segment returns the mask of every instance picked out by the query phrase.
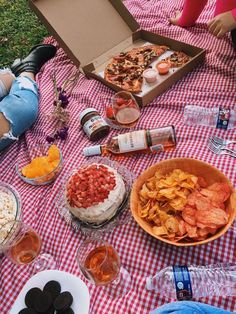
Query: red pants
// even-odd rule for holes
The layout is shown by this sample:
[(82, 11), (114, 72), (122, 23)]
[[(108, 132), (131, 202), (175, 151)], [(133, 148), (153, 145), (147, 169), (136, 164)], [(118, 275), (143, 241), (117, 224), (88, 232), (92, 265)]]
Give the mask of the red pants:
[[(208, 0), (185, 0), (185, 2), (183, 10), (182, 15), (178, 22), (178, 25), (183, 27), (188, 26), (193, 26), (202, 11), (207, 3)], [(216, 6), (214, 16), (219, 15), (217, 14), (223, 13), (228, 11), (232, 11), (232, 13), (236, 21), (236, 0), (216, 0)]]

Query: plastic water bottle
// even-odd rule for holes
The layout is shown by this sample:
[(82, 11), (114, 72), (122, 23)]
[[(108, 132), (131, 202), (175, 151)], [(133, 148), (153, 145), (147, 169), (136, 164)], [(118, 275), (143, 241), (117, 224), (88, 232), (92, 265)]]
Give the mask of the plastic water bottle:
[(155, 276), (146, 278), (146, 286), (147, 290), (154, 290), (164, 296), (175, 299), (182, 300), (189, 300), (193, 298), (197, 298), (211, 296), (236, 296), (236, 264), (214, 264), (216, 265), (198, 266), (169, 266), (159, 271)]
[(213, 127), (226, 130), (228, 129), (232, 129), (236, 128), (236, 107), (232, 109), (228, 109), (219, 107), (211, 108), (207, 108), (199, 106), (193, 105), (187, 105), (184, 110), (184, 123), (191, 126), (198, 125)]

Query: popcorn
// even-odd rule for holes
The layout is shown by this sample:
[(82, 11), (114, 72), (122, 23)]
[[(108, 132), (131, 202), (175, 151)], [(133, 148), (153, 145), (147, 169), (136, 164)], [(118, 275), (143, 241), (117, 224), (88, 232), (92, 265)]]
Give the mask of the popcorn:
[(3, 227), (5, 224), (15, 219), (17, 210), (17, 206), (16, 201), (14, 197), (10, 191), (6, 191), (0, 190), (0, 244), (3, 242), (7, 235), (9, 231), (7, 227), (8, 226)]

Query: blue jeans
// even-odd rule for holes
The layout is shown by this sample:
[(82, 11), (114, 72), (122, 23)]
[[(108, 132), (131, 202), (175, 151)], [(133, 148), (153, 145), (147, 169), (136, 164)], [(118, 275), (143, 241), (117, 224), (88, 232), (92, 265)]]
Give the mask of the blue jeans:
[(150, 314), (228, 314), (232, 313), (223, 309), (212, 306), (202, 303), (190, 301), (178, 301), (180, 302), (175, 302), (164, 304), (166, 305), (161, 306), (155, 310), (151, 311)]
[[(10, 123), (10, 131), (4, 134), (2, 138), (0, 138), (0, 151), (15, 141), (22, 134), (34, 123), (37, 117), (38, 113), (38, 105), (39, 101), (38, 88), (36, 82), (31, 79), (27, 77), (20, 76), (14, 80), (11, 88), (9, 93), (4, 97), (0, 101), (0, 111)], [(3, 95), (0, 94), (0, 100)]]

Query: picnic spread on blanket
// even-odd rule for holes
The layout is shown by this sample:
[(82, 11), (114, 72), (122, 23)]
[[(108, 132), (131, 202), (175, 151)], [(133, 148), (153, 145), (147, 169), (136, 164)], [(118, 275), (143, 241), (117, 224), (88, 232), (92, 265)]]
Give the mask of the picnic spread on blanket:
[[(0, 313), (18, 314), (24, 308), (33, 308), (36, 313), (139, 313), (149, 313), (164, 304), (178, 300), (194, 300), (230, 311), (236, 311), (235, 284), (230, 277), (235, 270), (236, 228), (234, 221), (236, 212), (236, 179), (235, 126), (236, 120), (235, 103), (236, 65), (235, 52), (228, 35), (219, 40), (207, 31), (206, 24), (214, 10), (213, 1), (209, 1), (195, 26), (184, 28), (168, 24), (168, 19), (178, 8), (178, 1), (131, 0), (115, 1), (93, 2), (97, 12), (85, 12), (93, 1), (88, 1), (78, 15), (79, 33), (81, 40), (75, 36), (76, 16), (71, 8), (78, 5), (74, 0), (71, 6), (60, 0), (61, 6), (55, 19), (55, 1), (48, 2), (31, 0), (31, 6), (52, 31), (53, 36), (47, 37), (44, 42), (58, 47), (56, 56), (47, 63), (36, 77), (40, 93), (39, 115), (34, 125), (21, 138), (0, 154), (0, 243), (1, 275)], [(110, 44), (103, 40), (99, 30), (103, 29), (105, 38), (107, 25), (99, 18), (97, 42), (95, 28), (87, 30), (94, 40), (82, 37), (86, 32), (86, 18), (91, 21), (91, 16), (102, 16), (110, 11), (110, 27), (117, 26)], [(66, 22), (73, 16), (72, 32), (59, 27), (64, 12)], [(204, 283), (210, 274), (211, 281)]]

